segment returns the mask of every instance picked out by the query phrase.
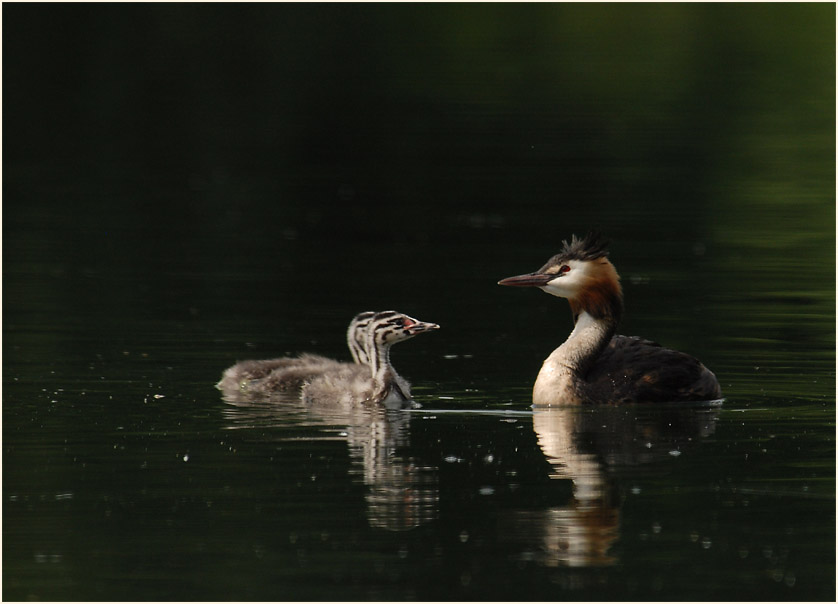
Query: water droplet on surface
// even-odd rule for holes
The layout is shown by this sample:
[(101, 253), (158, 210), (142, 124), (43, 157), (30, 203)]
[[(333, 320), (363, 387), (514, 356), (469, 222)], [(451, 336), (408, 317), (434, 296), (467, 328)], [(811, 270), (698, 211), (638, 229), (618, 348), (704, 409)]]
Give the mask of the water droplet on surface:
[(652, 531), (654, 534), (658, 534), (661, 532), (662, 528), (661, 524), (657, 522), (653, 522), (652, 525)]

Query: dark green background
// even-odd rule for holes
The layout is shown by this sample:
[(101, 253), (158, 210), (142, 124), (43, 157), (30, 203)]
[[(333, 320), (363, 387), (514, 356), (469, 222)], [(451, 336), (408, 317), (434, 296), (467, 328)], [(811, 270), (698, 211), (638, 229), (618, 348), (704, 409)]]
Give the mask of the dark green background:
[[(3, 5), (3, 599), (835, 599), (835, 7), (825, 4), (485, 4)], [(567, 481), (550, 481), (527, 414), (516, 431), (485, 410), (529, 410), (529, 391), (541, 361), (572, 328), (565, 302), (535, 292), (498, 288), (497, 279), (537, 269), (571, 235), (595, 228), (607, 233), (627, 297), (622, 331), (694, 353), (718, 374), (727, 398), (711, 436), (679, 458), (611, 472), (621, 503), (614, 566), (579, 570), (521, 561), (504, 537), (510, 510), (550, 510), (571, 491)], [(443, 325), (440, 331), (395, 349), (394, 360), (425, 407), (464, 411), (411, 422), (411, 451), (439, 469), (439, 518), (396, 537), (367, 524), (362, 483), (352, 476), (344, 441), (319, 440), (320, 427), (277, 406), (231, 431), (230, 408), (211, 386), (234, 360), (309, 350), (346, 358), (342, 331), (355, 312), (388, 307)], [(526, 488), (507, 493), (501, 486), (513, 470)], [(320, 475), (316, 488), (286, 475)], [(277, 445), (301, 431), (306, 436), (291, 448)], [(501, 465), (485, 474), (486, 452)], [(473, 460), (451, 471), (450, 456)]]

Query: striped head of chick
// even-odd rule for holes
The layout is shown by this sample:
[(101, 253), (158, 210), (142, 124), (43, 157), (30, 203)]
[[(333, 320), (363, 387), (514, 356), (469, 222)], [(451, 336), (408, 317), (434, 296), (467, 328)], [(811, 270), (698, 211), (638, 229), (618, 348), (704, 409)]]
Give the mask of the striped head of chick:
[(439, 325), (418, 320), (405, 314), (393, 310), (377, 312), (370, 320), (368, 331), (368, 350), (372, 356), (372, 348), (388, 347), (392, 345), (409, 339), (417, 335), (439, 329)]

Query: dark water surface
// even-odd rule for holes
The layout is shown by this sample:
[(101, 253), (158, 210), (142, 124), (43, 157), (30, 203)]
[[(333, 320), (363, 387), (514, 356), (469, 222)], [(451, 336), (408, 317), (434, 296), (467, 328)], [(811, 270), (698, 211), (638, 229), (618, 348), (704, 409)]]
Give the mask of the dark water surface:
[[(3, 598), (7, 600), (835, 600), (835, 10), (833, 5), (241, 5), (3, 5), (4, 16), (3, 253)], [(647, 337), (698, 356), (720, 379), (726, 399), (722, 405), (533, 409), (529, 395), (541, 362), (573, 328), (566, 302), (537, 292), (497, 287), (497, 279), (537, 269), (571, 234), (597, 227), (606, 232), (627, 299), (621, 333)], [(393, 363), (413, 384), (417, 410), (337, 409), (294, 399), (226, 399), (212, 386), (233, 361), (310, 351), (348, 360), (343, 331), (356, 312), (392, 308), (443, 327), (393, 349)]]

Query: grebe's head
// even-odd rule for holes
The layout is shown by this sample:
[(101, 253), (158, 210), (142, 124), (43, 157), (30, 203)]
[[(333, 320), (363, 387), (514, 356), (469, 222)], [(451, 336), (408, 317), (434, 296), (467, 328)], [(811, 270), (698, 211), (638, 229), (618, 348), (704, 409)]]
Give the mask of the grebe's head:
[(618, 320), (622, 307), (622, 293), (617, 272), (607, 257), (607, 242), (600, 234), (593, 232), (582, 238), (572, 237), (570, 243), (563, 241), (563, 249), (536, 272), (507, 278), (499, 281), (500, 285), (523, 287), (537, 287), (552, 295), (568, 299), (575, 317), (584, 310), (597, 319), (609, 315)]
[(406, 340), (420, 334), (439, 329), (439, 325), (418, 320), (397, 311), (382, 311), (374, 314), (367, 327), (368, 335), (368, 344), (376, 347), (389, 346)]

